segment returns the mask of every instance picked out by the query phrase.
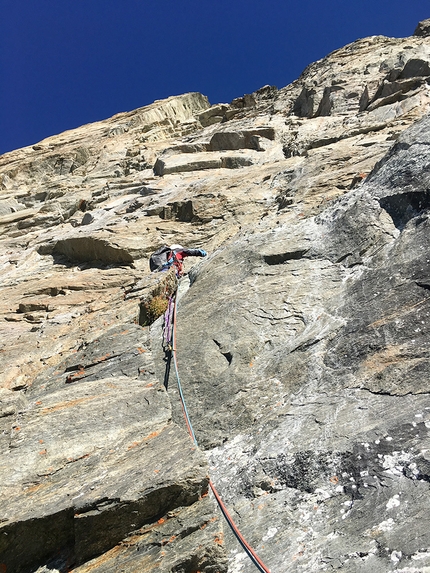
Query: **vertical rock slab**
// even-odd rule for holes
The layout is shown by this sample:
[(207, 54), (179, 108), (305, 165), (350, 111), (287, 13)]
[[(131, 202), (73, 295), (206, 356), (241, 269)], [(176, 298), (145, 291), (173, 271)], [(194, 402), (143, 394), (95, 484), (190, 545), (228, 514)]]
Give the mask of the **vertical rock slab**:
[(169, 512), (166, 519), (160, 519), (154, 524), (139, 529), (121, 543), (100, 557), (74, 569), (74, 573), (106, 573), (112, 571), (125, 570), (130, 573), (138, 573), (144, 570), (171, 571), (200, 571), (206, 573), (227, 573), (227, 561), (224, 549), (223, 528), (220, 516), (214, 516), (212, 499), (206, 498), (191, 506), (177, 509)]
[(45, 394), (38, 400), (30, 402), (12, 428), (8, 452), (2, 454), (0, 470), (2, 487), (0, 553), (7, 570), (23, 571), (49, 557), (58, 549), (69, 552), (73, 562), (81, 563), (109, 549), (134, 530), (155, 521), (172, 509), (194, 503), (207, 491), (206, 463), (185, 432), (170, 422), (170, 407), (164, 390), (153, 383), (145, 384), (123, 376), (69, 385)]
[[(351, 573), (358, 571), (421, 571), (430, 566), (430, 512), (429, 459), (430, 443), (429, 350), (429, 221), (428, 180), (430, 117), (426, 117), (406, 131), (365, 182), (336, 201), (316, 218), (312, 217), (275, 229), (243, 234), (192, 275), (192, 285), (179, 307), (177, 349), (181, 358), (183, 383), (198, 440), (208, 451), (213, 481), (238, 515), (241, 530), (271, 568), (280, 571), (325, 571), (329, 567)], [(240, 555), (231, 543), (232, 560)]]

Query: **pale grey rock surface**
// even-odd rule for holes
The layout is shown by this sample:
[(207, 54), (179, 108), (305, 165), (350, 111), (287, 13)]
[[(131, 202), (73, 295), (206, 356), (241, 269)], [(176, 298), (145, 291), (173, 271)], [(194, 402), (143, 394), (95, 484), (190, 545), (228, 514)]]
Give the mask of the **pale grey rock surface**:
[[(288, 227), (259, 233), (246, 232), (194, 274), (192, 286), (179, 311), (178, 348), (197, 439), (210, 453), (211, 472), (229, 502), (237, 509), (241, 526), (273, 569), (293, 571), (339, 568), (343, 571), (390, 571), (394, 566), (409, 569), (429, 562), (429, 434), (430, 422), (428, 326), (430, 311), (428, 293), (429, 258), (427, 199), (430, 132), (430, 118), (426, 118), (405, 133), (364, 184), (344, 196), (318, 216)], [(211, 302), (200, 302), (211, 288)]]
[[(429, 517), (430, 445), (429, 353), (428, 349), (429, 289), (430, 44), (425, 20), (411, 38), (398, 39), (379, 36), (359, 40), (310, 65), (294, 83), (279, 90), (271, 85), (227, 103), (211, 106), (202, 94), (185, 94), (64, 133), (0, 157), (0, 337), (0, 567), (8, 572), (91, 571), (252, 572), (254, 568), (224, 523), (207, 488), (210, 475), (248, 541), (273, 572), (313, 571), (429, 573), (430, 565)], [(210, 256), (197, 262), (187, 259), (188, 279), (181, 282), (177, 330), (178, 362), (187, 403), (200, 448), (196, 448), (186, 433), (173, 376), (165, 382), (160, 319), (148, 328), (144, 306), (153, 296), (168, 296), (176, 286), (172, 273), (149, 275), (149, 254), (165, 242), (205, 248)]]

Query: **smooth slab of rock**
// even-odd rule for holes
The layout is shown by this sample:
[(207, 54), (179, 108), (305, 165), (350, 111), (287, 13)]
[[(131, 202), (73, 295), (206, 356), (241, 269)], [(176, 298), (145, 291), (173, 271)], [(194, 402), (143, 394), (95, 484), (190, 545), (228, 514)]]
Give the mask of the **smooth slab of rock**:
[(196, 502), (207, 490), (206, 463), (185, 432), (170, 422), (170, 407), (164, 390), (154, 383), (143, 384), (139, 381), (124, 377), (113, 377), (75, 384), (64, 385), (57, 390), (42, 394), (39, 400), (32, 399), (16, 418), (10, 430), (9, 448), (1, 455), (0, 476), (2, 491), (0, 500), (1, 516), (0, 554), (6, 570), (23, 571), (60, 551), (69, 554), (73, 562), (82, 562), (109, 549), (134, 530), (153, 522), (173, 509)]
[(105, 573), (124, 570), (130, 573), (139, 573), (144, 570), (175, 571), (199, 571), (203, 573), (227, 573), (227, 560), (224, 548), (224, 534), (220, 515), (214, 515), (214, 508), (213, 501), (207, 497), (198, 503), (191, 506), (170, 511), (166, 518), (162, 518), (149, 527), (143, 527), (104, 555), (74, 569), (74, 573)]
[[(364, 182), (317, 215), (263, 231), (239, 237), (192, 275), (192, 286), (178, 307), (177, 350), (182, 366), (182, 381), (197, 439), (209, 452), (212, 477), (222, 495), (232, 504), (241, 517), (240, 526), (272, 568), (282, 569), (288, 555), (288, 571), (323, 570), (330, 565), (347, 572), (368, 571), (389, 572), (395, 567), (413, 568), (418, 561), (424, 568), (430, 565), (429, 492), (430, 405), (429, 394), (430, 357), (428, 352), (430, 267), (428, 178), (430, 117), (426, 117), (406, 131)], [(283, 546), (282, 559), (274, 549)], [(175, 419), (180, 414), (174, 405)]]
[(99, 261), (106, 264), (131, 264), (134, 258), (125, 250), (104, 240), (87, 236), (85, 237), (75, 237), (59, 240), (54, 246), (52, 251), (54, 255), (62, 255), (71, 261), (80, 262), (84, 262)]
[(31, 400), (43, 400), (44, 395), (67, 385), (75, 385), (83, 382), (94, 381), (110, 377), (114, 378), (126, 376), (132, 379), (138, 379), (145, 384), (158, 384), (155, 376), (151, 350), (148, 338), (148, 330), (142, 328), (136, 324), (123, 324), (107, 330), (99, 335), (95, 340), (89, 341), (82, 345), (83, 347), (69, 355), (54, 366), (45, 369), (43, 373), (35, 378), (32, 383), (26, 390), (25, 397)]

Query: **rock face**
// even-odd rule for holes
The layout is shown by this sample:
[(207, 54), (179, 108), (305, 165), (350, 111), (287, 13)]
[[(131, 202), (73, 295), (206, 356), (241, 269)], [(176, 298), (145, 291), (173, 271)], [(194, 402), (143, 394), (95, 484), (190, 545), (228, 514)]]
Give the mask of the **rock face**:
[[(0, 157), (1, 304), (0, 399), (0, 571), (23, 573), (34, 571), (93, 571), (250, 572), (256, 569), (228, 529), (207, 487), (210, 476), (248, 542), (272, 571), (426, 572), (430, 571), (430, 399), (429, 395), (430, 183), (430, 47), (425, 20), (410, 39), (374, 37), (356, 41), (308, 67), (297, 81), (281, 90), (268, 86), (228, 104), (210, 105), (202, 94), (185, 94), (44, 140), (39, 144)], [(186, 434), (173, 374), (167, 380), (161, 338), (162, 317), (149, 326), (145, 306), (153, 297), (167, 298), (176, 287), (173, 273), (149, 274), (148, 257), (156, 247), (173, 242), (207, 249), (209, 256), (195, 265), (187, 259), (189, 276), (181, 281), (177, 320), (177, 355), (183, 388), (199, 447)]]
[(428, 20), (421, 21), (416, 28), (414, 34), (416, 36), (428, 36), (430, 33), (430, 19), (426, 19)]

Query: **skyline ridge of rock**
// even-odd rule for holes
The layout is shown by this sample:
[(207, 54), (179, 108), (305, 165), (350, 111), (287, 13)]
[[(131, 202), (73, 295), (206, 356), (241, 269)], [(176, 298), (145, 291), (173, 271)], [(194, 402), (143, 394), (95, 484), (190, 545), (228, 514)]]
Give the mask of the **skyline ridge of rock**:
[[(0, 156), (0, 254), (2, 298), (0, 313), (0, 570), (10, 573), (142, 571), (251, 573), (255, 569), (225, 524), (207, 488), (212, 479), (245, 537), (273, 572), (326, 571), (428, 573), (430, 569), (429, 485), (430, 481), (429, 319), (430, 101), (430, 20), (425, 20), (410, 38), (362, 38), (309, 65), (298, 79), (281, 90), (269, 85), (226, 104), (211, 105), (199, 92), (176, 96), (47, 138), (41, 142)], [(162, 317), (149, 326), (145, 306), (155, 297), (169, 297), (177, 285), (172, 273), (149, 274), (148, 257), (160, 245), (173, 243), (205, 248), (210, 255), (196, 264), (187, 260), (188, 276), (181, 280), (177, 330), (177, 348), (181, 378), (199, 449), (187, 437), (173, 375), (164, 388), (165, 362), (161, 340)]]

